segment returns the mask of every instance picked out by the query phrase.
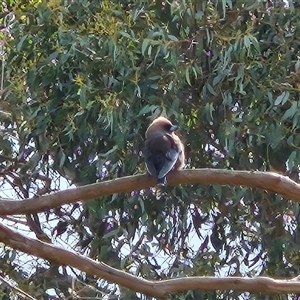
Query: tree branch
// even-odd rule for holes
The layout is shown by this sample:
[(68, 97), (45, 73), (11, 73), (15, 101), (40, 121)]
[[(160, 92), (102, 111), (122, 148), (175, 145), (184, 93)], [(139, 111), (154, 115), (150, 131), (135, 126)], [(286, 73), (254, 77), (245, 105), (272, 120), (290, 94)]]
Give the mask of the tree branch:
[(6, 284), (6, 285), (10, 287), (9, 288), (13, 290), (17, 293), (18, 293), (21, 298), (32, 300), (37, 300), (29, 295), (29, 294), (22, 290), (17, 287), (8, 280), (2, 276), (0, 276), (0, 281), (1, 281)]
[[(156, 185), (156, 181), (147, 174), (142, 175), (137, 175), (119, 178), (112, 180), (61, 191), (51, 194), (39, 196), (22, 200), (6, 199), (0, 198), (0, 215), (27, 214), (44, 211), (65, 204), (74, 203), (78, 201), (84, 201), (97, 198), (115, 193), (119, 193), (148, 188)], [(208, 184), (231, 185), (238, 185), (261, 189), (280, 194), (294, 201), (300, 202), (300, 185), (289, 178), (285, 176), (270, 172), (221, 170), (215, 169), (190, 169), (188, 170), (182, 170), (174, 172), (168, 176), (168, 181), (169, 185), (173, 186), (181, 184)]]
[(271, 294), (284, 293), (300, 293), (300, 282), (297, 278), (288, 280), (277, 280), (265, 277), (250, 278), (234, 277), (221, 278), (209, 277), (200, 277), (180, 278), (157, 281), (146, 280), (120, 270), (115, 269), (103, 263), (96, 262), (89, 258), (74, 252), (24, 236), (0, 223), (0, 240), (7, 245), (13, 248), (21, 251), (56, 263), (60, 265), (67, 265), (78, 269), (90, 275), (96, 276), (118, 284), (134, 291), (142, 293), (152, 297), (161, 298), (173, 293), (190, 290), (227, 290), (246, 291), (254, 293), (262, 292)]

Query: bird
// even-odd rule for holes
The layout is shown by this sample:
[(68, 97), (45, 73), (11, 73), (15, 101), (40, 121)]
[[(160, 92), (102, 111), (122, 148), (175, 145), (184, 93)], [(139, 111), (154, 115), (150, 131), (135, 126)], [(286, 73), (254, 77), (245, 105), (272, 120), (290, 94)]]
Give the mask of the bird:
[(149, 174), (153, 177), (157, 179), (157, 185), (167, 185), (166, 176), (169, 172), (173, 170), (177, 170), (183, 168), (185, 161), (184, 146), (179, 137), (174, 133), (178, 128), (178, 126), (172, 124), (167, 118), (163, 117), (158, 117), (150, 124), (146, 131), (145, 136), (146, 139), (145, 144), (145, 149), (144, 154), (146, 167)]

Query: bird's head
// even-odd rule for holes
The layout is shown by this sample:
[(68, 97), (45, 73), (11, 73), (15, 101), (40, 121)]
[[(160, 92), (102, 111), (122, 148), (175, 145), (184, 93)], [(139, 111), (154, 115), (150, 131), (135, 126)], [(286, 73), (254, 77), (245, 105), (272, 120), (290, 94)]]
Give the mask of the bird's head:
[(172, 124), (167, 118), (163, 117), (158, 117), (150, 124), (146, 132), (146, 138), (148, 138), (148, 137), (156, 134), (157, 133), (162, 133), (162, 134), (166, 133), (171, 134), (178, 129), (178, 126)]

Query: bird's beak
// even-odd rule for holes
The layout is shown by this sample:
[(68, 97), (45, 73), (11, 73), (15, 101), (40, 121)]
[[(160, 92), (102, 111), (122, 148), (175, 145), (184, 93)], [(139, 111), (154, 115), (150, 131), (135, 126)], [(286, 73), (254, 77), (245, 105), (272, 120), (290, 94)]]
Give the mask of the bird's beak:
[(172, 132), (177, 130), (180, 128), (176, 125), (172, 125), (170, 128), (171, 133)]

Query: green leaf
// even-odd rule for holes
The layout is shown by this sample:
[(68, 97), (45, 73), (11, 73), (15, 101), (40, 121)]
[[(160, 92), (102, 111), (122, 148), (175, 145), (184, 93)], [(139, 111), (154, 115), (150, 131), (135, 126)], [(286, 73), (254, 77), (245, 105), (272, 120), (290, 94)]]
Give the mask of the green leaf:
[(24, 35), (18, 43), (16, 47), (16, 50), (19, 52), (22, 48), (24, 42), (28, 37), (28, 35)]
[(288, 91), (284, 91), (282, 94), (277, 97), (274, 103), (275, 106), (277, 106), (281, 104), (282, 105), (286, 103), (286, 102), (289, 98), (289, 93)]
[(259, 43), (256, 37), (253, 36), (249, 36), (249, 38), (252, 44), (258, 53), (260, 53), (260, 48)]
[(206, 116), (207, 114), (210, 118), (207, 119), (213, 120), (213, 113), (215, 110), (212, 104), (211, 103), (207, 103), (205, 107)]
[(185, 74), (185, 78), (188, 84), (191, 85), (190, 76), (189, 72), (189, 68), (186, 68)]
[(174, 83), (172, 80), (170, 83), (169, 81), (168, 88), (169, 91), (173, 89)]
[(30, 114), (29, 120), (31, 120), (37, 117), (38, 113), (41, 111), (41, 107), (39, 107), (35, 110), (34, 111), (31, 115)]
[(177, 43), (178, 39), (178, 38), (173, 35), (168, 35), (168, 38), (173, 41), (176, 41)]
[(225, 75), (221, 73), (220, 73), (215, 77), (214, 78), (212, 84), (214, 87), (216, 85), (224, 79)]
[(158, 86), (159, 87), (157, 83), (153, 83), (148, 86), (153, 89), (158, 90)]
[(292, 170), (292, 168), (296, 165), (298, 165), (298, 163), (296, 163), (296, 161), (297, 151), (293, 151), (289, 156), (287, 160), (288, 170)]
[(206, 85), (208, 89), (208, 90), (212, 95), (217, 96), (218, 95), (213, 88), (208, 82)]
[(246, 48), (250, 48), (251, 44), (251, 42), (248, 36), (244, 36), (244, 40), (243, 38), (244, 42), (244, 44)]
[(46, 61), (46, 63), (51, 63), (52, 61), (53, 60), (57, 58), (59, 53), (58, 51), (55, 51), (49, 55)]
[(218, 198), (218, 199), (222, 199), (222, 187), (219, 185), (212, 185), (212, 187), (216, 194)]
[(59, 167), (62, 168), (65, 163), (66, 159), (66, 154), (62, 151), (60, 151), (59, 154)]
[(239, 67), (236, 79), (236, 81), (241, 80), (239, 79), (243, 80), (244, 76), (245, 65), (243, 64)]
[(156, 106), (150, 105), (148, 104), (144, 106), (139, 112), (138, 116), (144, 115), (147, 114), (152, 113), (153, 109), (154, 106), (156, 109)]
[(81, 108), (85, 109), (87, 104), (87, 98), (86, 100), (87, 90), (85, 86), (81, 86), (79, 90), (79, 96), (80, 94), (79, 100), (80, 98), (80, 104)]
[[(149, 57), (150, 55), (151, 57), (152, 49), (152, 45), (149, 45), (147, 53)], [(155, 62), (155, 59), (154, 60)]]
[(148, 46), (151, 42), (151, 41), (152, 40), (147, 38), (143, 40), (142, 47), (142, 54), (144, 57), (145, 53), (145, 52)]
[(144, 202), (141, 198), (138, 198), (138, 201), (140, 205), (141, 209), (141, 210), (142, 215), (145, 211), (145, 207)]
[(163, 37), (164, 35), (163, 31), (162, 30), (160, 31), (153, 32), (152, 34), (148, 35), (153, 38), (156, 37)]
[(297, 101), (293, 101), (291, 107), (285, 111), (284, 115), (282, 116), (281, 121), (283, 121), (289, 118), (291, 118), (297, 113), (298, 109), (298, 103)]
[(122, 31), (119, 31), (120, 34), (125, 37), (129, 39), (133, 38), (126, 32), (121, 30)]

